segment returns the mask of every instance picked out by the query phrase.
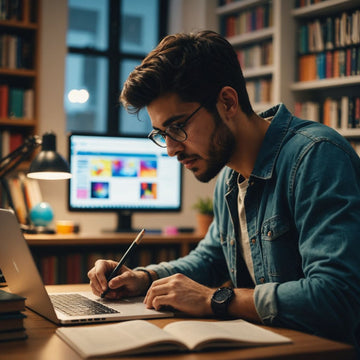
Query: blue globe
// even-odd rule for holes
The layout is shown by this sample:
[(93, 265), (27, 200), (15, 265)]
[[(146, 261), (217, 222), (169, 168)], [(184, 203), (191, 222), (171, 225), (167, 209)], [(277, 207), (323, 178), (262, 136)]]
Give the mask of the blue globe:
[(54, 217), (54, 213), (49, 203), (45, 202), (41, 202), (34, 206), (30, 211), (30, 219), (32, 223), (36, 226), (46, 226), (52, 221)]

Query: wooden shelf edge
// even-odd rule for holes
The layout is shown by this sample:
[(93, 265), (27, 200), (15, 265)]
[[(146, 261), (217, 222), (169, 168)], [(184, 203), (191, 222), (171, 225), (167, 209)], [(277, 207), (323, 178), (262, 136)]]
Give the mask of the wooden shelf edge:
[(259, 5), (266, 3), (266, 0), (242, 0), (241, 2), (239, 1), (235, 1), (232, 3), (225, 5), (217, 7), (216, 12), (217, 15), (224, 15), (229, 14), (235, 11), (243, 10), (247, 8)]
[(36, 127), (36, 120), (32, 120), (20, 118), (16, 118), (12, 119), (8, 118), (9, 119), (0, 118), (0, 126), (8, 126), (13, 127), (11, 126), (18, 127)]
[(15, 28), (19, 28), (29, 30), (37, 30), (38, 26), (38, 23), (20, 21), (12, 20), (0, 20), (0, 27)]
[(231, 37), (227, 37), (227, 39), (230, 43), (232, 46), (241, 45), (253, 42), (267, 39), (273, 37), (274, 33), (274, 27), (269, 27), (263, 29), (257, 30), (239, 35), (236, 35)]
[(360, 85), (360, 75), (353, 76), (341, 77), (335, 78), (318, 80), (310, 81), (299, 82), (293, 83), (290, 87), (291, 90), (296, 91), (316, 89), (335, 87), (343, 86), (356, 85)]
[(331, 13), (335, 8), (337, 12), (340, 11), (345, 10), (354, 6), (358, 5), (358, 0), (328, 0), (319, 3), (293, 9), (291, 14), (296, 18), (321, 15), (322, 16), (328, 13)]

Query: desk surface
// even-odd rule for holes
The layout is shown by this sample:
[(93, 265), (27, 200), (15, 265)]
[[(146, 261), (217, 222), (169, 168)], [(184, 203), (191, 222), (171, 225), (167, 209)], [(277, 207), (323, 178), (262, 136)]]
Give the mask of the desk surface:
[[(211, 360), (220, 359), (224, 360), (247, 359), (313, 359), (339, 360), (355, 359), (354, 351), (352, 347), (348, 345), (303, 333), (287, 329), (268, 328), (293, 340), (293, 344), (280, 345), (265, 347), (248, 348), (196, 353), (176, 354), (160, 354), (144, 356), (121, 357), (122, 360), (151, 360), (149, 359), (166, 360), (172, 359), (181, 360)], [(63, 360), (81, 360), (80, 356), (76, 353), (55, 334), (56, 325), (27, 309), (26, 314), (25, 325), (28, 336), (27, 340), (0, 343), (0, 360), (38, 360), (42, 359)], [(88, 285), (57, 285), (53, 286), (47, 286), (48, 292), (54, 292), (88, 290)], [(155, 319), (149, 321), (161, 327), (172, 321), (176, 321), (179, 319)]]

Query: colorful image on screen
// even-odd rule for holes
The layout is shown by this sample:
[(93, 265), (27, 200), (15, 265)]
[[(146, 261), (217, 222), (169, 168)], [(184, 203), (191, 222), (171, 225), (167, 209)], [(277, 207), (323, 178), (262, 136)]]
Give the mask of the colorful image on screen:
[(144, 183), (144, 182), (140, 184), (140, 198), (143, 199), (157, 199), (157, 184), (155, 183)]
[(111, 162), (110, 160), (98, 159), (91, 159), (90, 164), (90, 170), (91, 176), (102, 177), (107, 177), (111, 176)]
[(117, 177), (137, 177), (138, 175), (138, 161), (135, 160), (130, 158), (130, 159), (124, 157), (118, 160), (113, 160), (112, 163), (112, 176)]
[(156, 177), (157, 175), (157, 161), (155, 160), (141, 160), (140, 163), (140, 177)]
[(91, 185), (91, 198), (108, 199), (109, 197), (109, 183), (107, 182), (92, 182)]

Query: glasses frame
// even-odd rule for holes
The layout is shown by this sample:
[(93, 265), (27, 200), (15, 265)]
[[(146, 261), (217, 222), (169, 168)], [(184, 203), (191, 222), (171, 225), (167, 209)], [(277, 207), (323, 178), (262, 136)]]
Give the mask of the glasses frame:
[[(184, 128), (187, 124), (190, 119), (205, 105), (202, 104), (194, 110), (184, 121), (178, 124), (172, 124), (165, 128), (165, 130), (152, 130), (148, 136), (148, 138), (154, 142), (154, 143), (160, 147), (165, 148), (167, 147), (166, 140), (167, 135), (169, 137), (173, 140), (177, 142), (183, 142), (187, 140), (188, 136)], [(178, 130), (182, 131), (184, 135), (184, 138), (180, 140), (175, 138), (169, 133), (169, 129), (172, 129), (170, 128), (175, 128)], [(156, 139), (155, 137), (160, 135), (161, 136), (164, 142), (165, 143), (159, 143)]]

